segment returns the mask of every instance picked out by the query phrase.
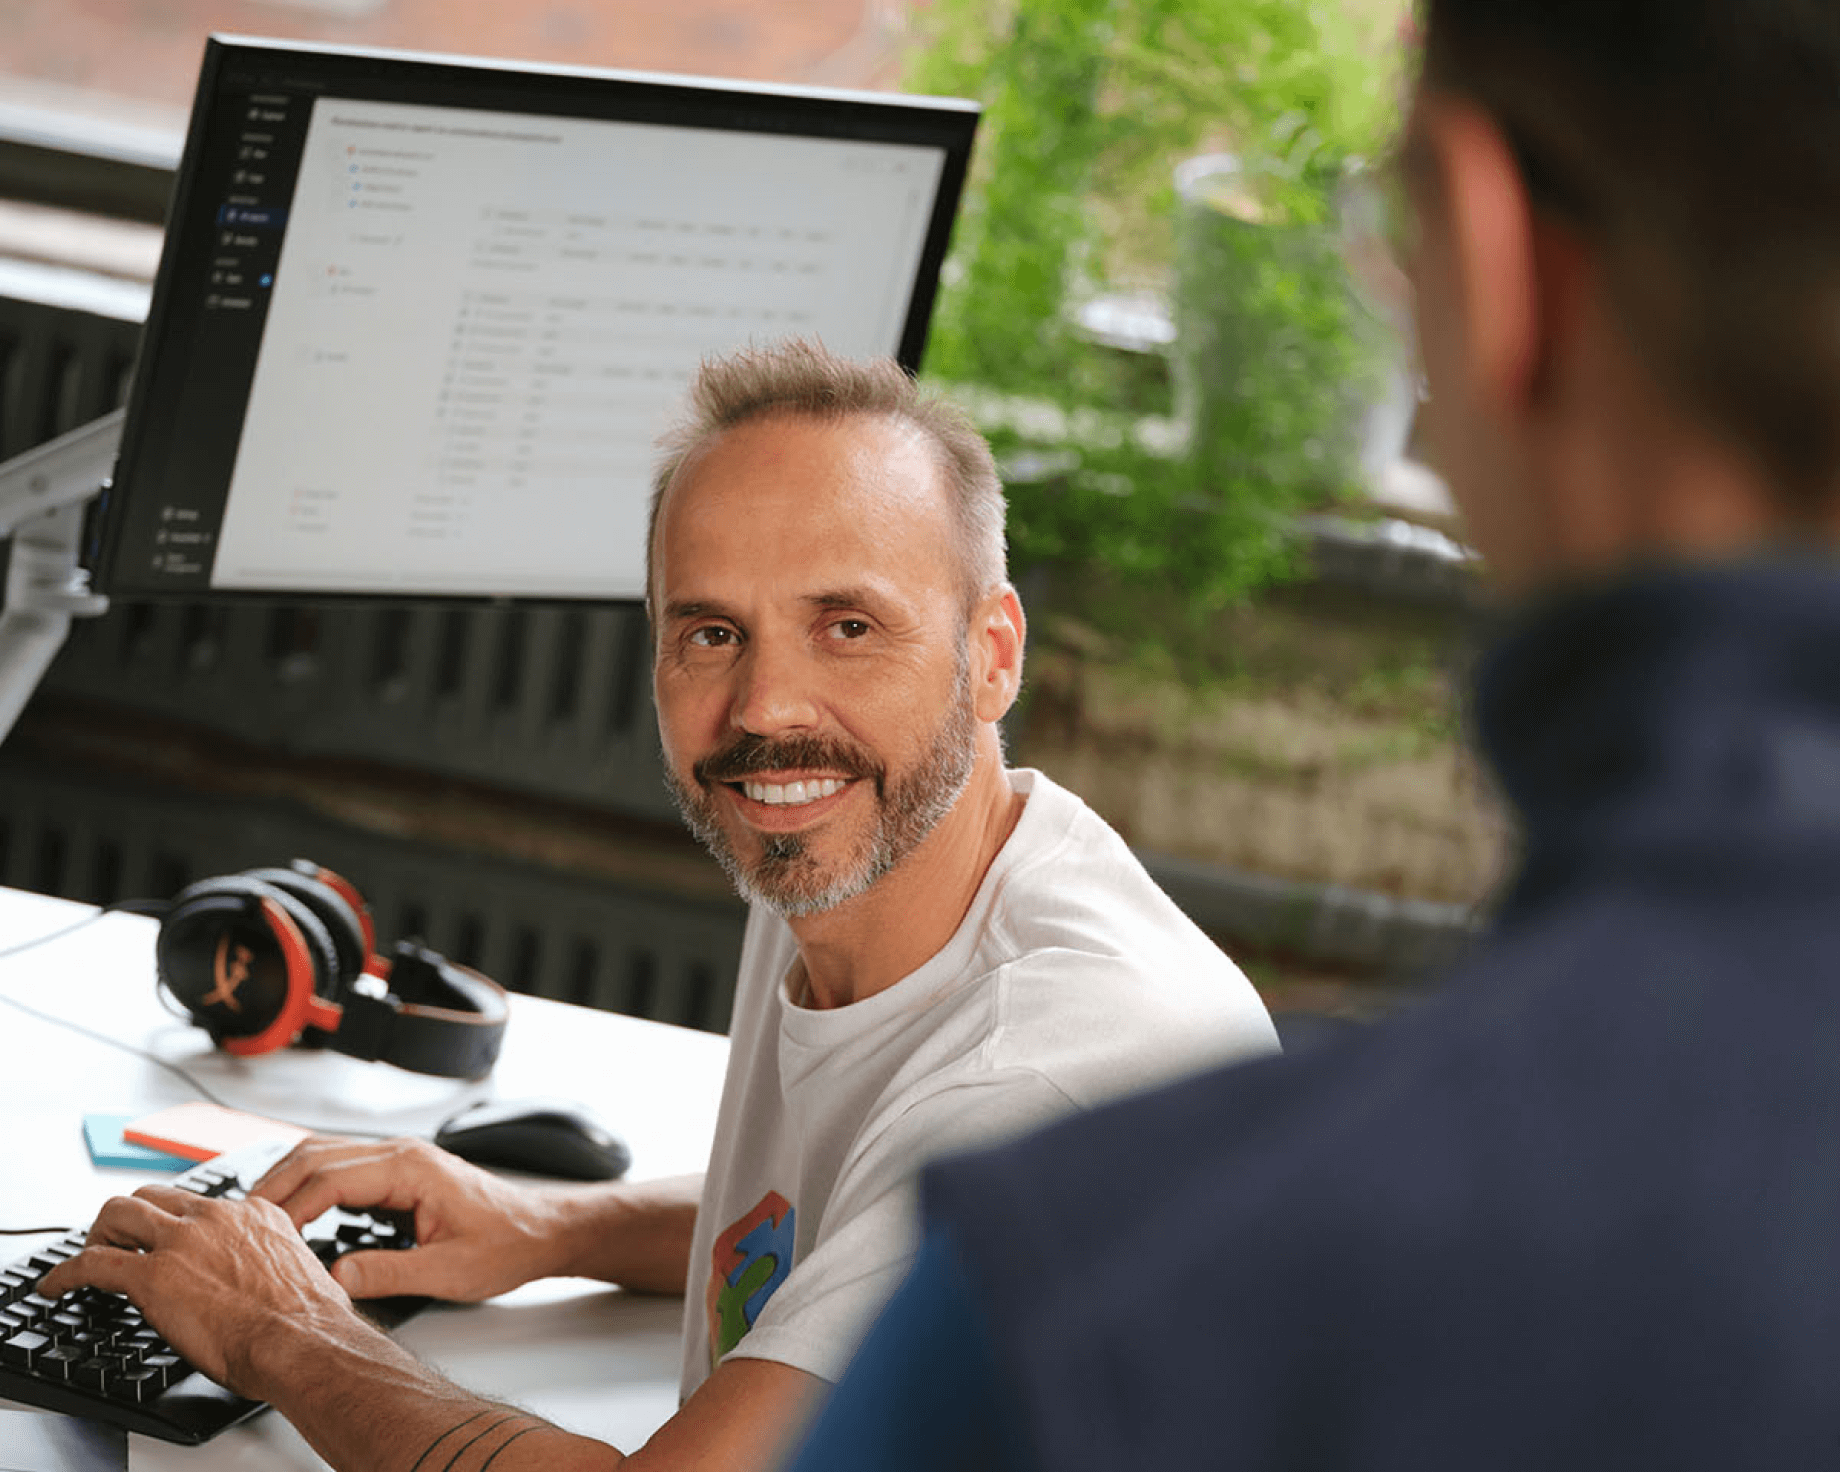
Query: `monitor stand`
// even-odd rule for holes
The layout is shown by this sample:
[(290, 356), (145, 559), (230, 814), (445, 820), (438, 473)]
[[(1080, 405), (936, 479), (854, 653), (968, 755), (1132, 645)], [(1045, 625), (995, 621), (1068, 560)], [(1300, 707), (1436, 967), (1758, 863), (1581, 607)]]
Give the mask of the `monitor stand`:
[(108, 600), (90, 590), (88, 573), (78, 565), (86, 504), (107, 486), (119, 444), (126, 410), (118, 410), (0, 464), (0, 538), (11, 533), (12, 545), (0, 622), (0, 741), (5, 737), (64, 642), (72, 619), (106, 612)]

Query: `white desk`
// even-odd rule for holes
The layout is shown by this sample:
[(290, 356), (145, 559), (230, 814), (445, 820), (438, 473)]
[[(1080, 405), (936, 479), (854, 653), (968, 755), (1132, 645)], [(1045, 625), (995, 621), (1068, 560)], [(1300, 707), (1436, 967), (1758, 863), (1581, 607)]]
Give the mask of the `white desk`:
[[(320, 1127), (424, 1134), (464, 1103), (480, 1098), (559, 1095), (583, 1101), (630, 1143), (633, 1180), (702, 1170), (707, 1160), (727, 1053), (725, 1038), (515, 995), (500, 1063), (480, 1084), (436, 1079), (320, 1051), (295, 1050), (240, 1060), (214, 1050), (205, 1034), (164, 1010), (153, 987), (153, 920), (111, 914), (61, 939), (0, 961), (0, 994), (149, 1052), (183, 1068), (236, 1108)], [(397, 1332), (398, 1340), (463, 1384), (630, 1451), (676, 1410), (681, 1299), (640, 1297), (576, 1279), (527, 1285), (485, 1305), (431, 1308)], [(0, 1226), (87, 1224), (105, 1199), (161, 1177), (91, 1165), (79, 1123), (84, 1112), (144, 1112), (197, 1097), (173, 1074), (113, 1047), (0, 1004)], [(281, 1417), (266, 1413), (198, 1449), (131, 1437), (130, 1460), (137, 1472), (224, 1472), (233, 1468), (321, 1468), (323, 1464)], [(75, 922), (94, 912), (85, 906), (0, 888), (0, 950)], [(34, 1240), (4, 1237), (0, 1255), (11, 1259)]]

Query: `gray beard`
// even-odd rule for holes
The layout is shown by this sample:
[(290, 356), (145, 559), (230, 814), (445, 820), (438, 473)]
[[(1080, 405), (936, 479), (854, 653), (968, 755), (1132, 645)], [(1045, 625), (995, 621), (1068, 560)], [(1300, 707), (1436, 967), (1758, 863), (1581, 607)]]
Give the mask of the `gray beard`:
[[(762, 904), (791, 920), (821, 913), (862, 895), (913, 851), (952, 809), (968, 785), (975, 764), (977, 727), (967, 673), (923, 757), (909, 772), (891, 780), (884, 771), (873, 776), (878, 817), (856, 852), (827, 874), (800, 833), (764, 837), (760, 855), (750, 864), (742, 861), (717, 819), (714, 800), (703, 781), (688, 783), (667, 767), (665, 782), (689, 829), (719, 862), (746, 902)], [(773, 771), (777, 765), (769, 745), (754, 768)], [(786, 766), (820, 766), (820, 761), (798, 760)]]

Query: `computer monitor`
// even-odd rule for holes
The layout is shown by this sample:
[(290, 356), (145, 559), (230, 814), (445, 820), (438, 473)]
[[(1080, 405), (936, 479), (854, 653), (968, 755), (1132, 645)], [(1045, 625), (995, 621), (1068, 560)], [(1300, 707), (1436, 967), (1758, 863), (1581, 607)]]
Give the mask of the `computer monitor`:
[(98, 582), (115, 598), (279, 597), (629, 599), (642, 593), (645, 510), (656, 443), (702, 356), (799, 334), (847, 355), (889, 355), (916, 369), (978, 113), (971, 103), (214, 37), (208, 42), (104, 524)]

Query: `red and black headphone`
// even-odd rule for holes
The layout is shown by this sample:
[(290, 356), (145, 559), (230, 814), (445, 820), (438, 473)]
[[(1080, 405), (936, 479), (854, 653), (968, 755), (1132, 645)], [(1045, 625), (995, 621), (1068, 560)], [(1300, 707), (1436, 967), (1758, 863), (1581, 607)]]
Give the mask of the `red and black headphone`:
[(359, 891), (340, 875), (302, 859), (285, 868), (261, 868), (199, 881), (176, 896), (162, 922), (155, 949), (159, 983), (224, 1050), (240, 1056), (260, 1055), (298, 1042), (442, 1077), (478, 1078), (490, 1071), (499, 1053), (508, 1014), (507, 995), (497, 983), (412, 941), (399, 942), (389, 958), (376, 954), (373, 918)]

